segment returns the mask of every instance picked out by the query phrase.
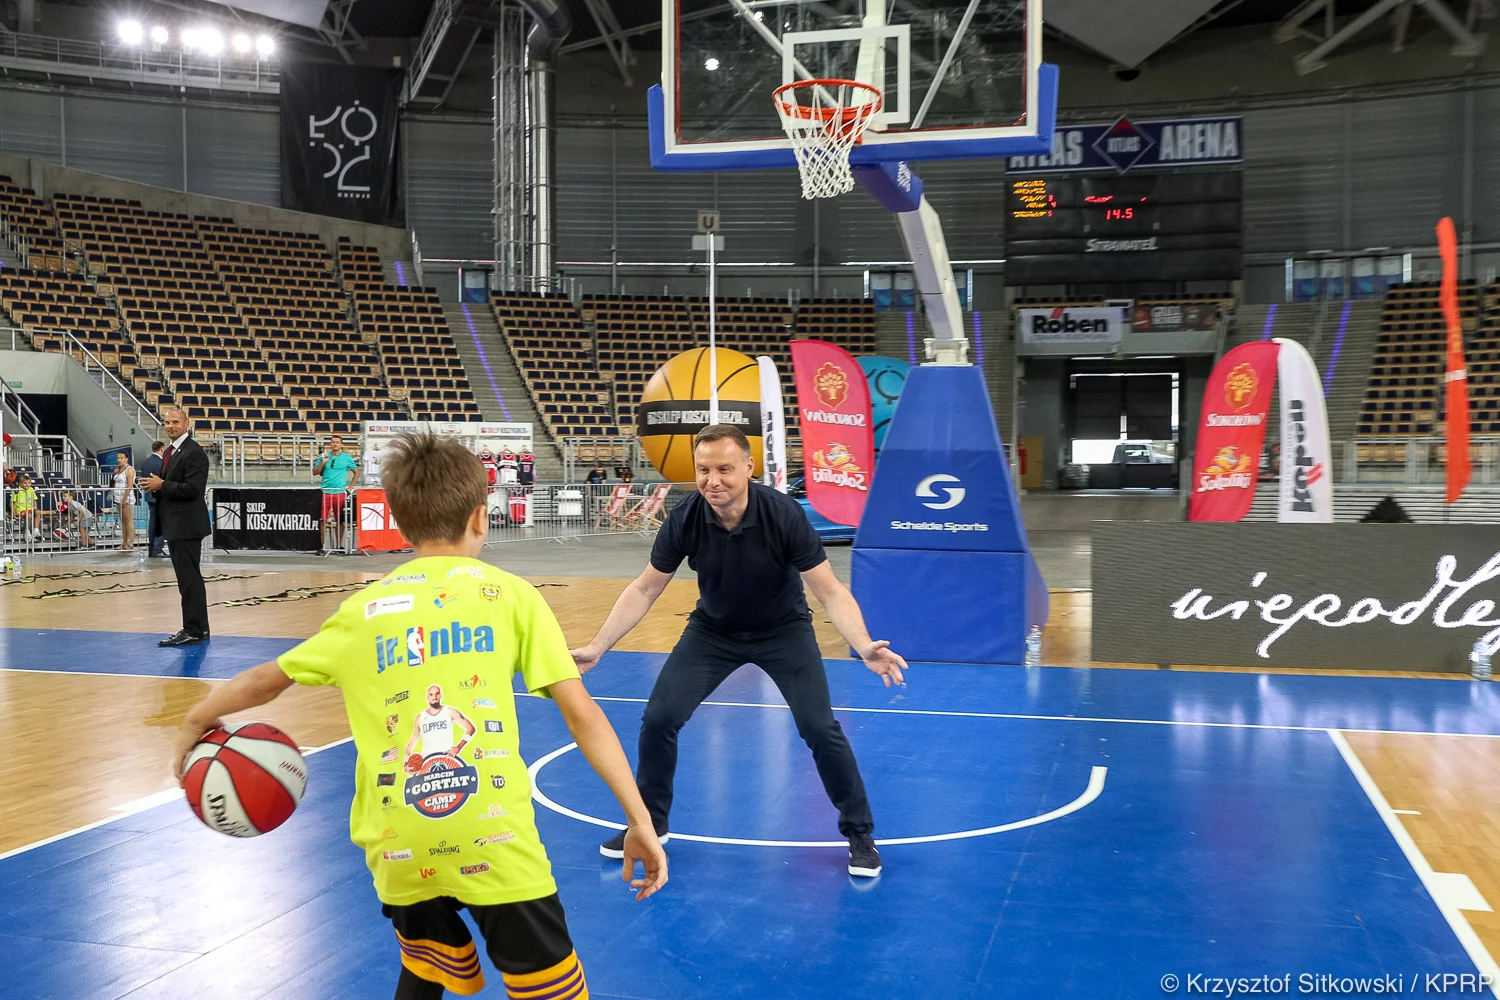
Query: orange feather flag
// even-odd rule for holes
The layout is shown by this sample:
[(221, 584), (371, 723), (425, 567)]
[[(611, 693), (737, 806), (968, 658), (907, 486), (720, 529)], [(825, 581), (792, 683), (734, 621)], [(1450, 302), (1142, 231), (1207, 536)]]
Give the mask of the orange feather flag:
[(1463, 347), (1463, 335), (1457, 294), (1458, 270), (1456, 233), (1452, 219), (1445, 216), (1438, 224), (1437, 233), (1442, 262), (1442, 275), (1440, 298), (1447, 328), (1446, 416), (1447, 440), (1447, 504), (1455, 503), (1461, 497), (1471, 478), (1470, 435), (1467, 376)]

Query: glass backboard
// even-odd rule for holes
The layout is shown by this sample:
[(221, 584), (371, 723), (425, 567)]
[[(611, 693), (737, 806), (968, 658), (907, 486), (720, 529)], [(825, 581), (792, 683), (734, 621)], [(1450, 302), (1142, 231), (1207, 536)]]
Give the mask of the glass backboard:
[(1041, 64), (1042, 0), (664, 0), (663, 80), (650, 96), (654, 164), (661, 169), (700, 170), (792, 166), (793, 159), (770, 96), (775, 87), (801, 79), (853, 79), (880, 88), (883, 106), (850, 160), (861, 163), (987, 156), (1033, 155), (1050, 152), (1056, 101), (1056, 70)]

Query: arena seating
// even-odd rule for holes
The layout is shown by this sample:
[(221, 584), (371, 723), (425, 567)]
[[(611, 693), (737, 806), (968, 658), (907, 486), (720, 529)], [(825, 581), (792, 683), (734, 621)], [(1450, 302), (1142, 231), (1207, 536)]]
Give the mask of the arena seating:
[[(1139, 295), (1133, 299), (1137, 304), (1150, 305), (1193, 304), (1218, 303), (1226, 311), (1234, 309), (1235, 299), (1229, 292), (1186, 295)], [(1014, 299), (1013, 304), (1015, 308), (1040, 308), (1060, 306), (1102, 307), (1106, 301), (1098, 296), (1058, 296), (1028, 297), (1022, 296)]]
[(482, 418), (436, 293), (434, 289), (399, 287), (385, 283), (378, 254), (371, 248), (354, 246), (348, 238), (339, 238), (338, 258), (344, 286), (350, 292), (362, 333), (376, 342), (393, 396), (405, 395), (414, 419), (477, 421)]
[[(1360, 437), (1410, 437), (1437, 434), (1446, 369), (1446, 326), (1441, 309), (1438, 283), (1393, 284), (1387, 293), (1368, 386), (1358, 427)], [(1500, 433), (1500, 400), (1495, 383), (1500, 363), (1500, 312), (1494, 304), (1495, 285), (1482, 296), (1472, 280), (1459, 285), (1460, 308), (1466, 330), (1478, 329), (1466, 337), (1471, 407), (1471, 428), (1475, 434)], [(1361, 456), (1361, 461), (1381, 462), (1387, 459), (1372, 449)], [(1481, 313), (1481, 298), (1490, 300)]]
[(498, 293), (494, 301), (497, 318), (533, 399), (537, 411), (555, 438), (612, 437), (621, 433), (610, 400), (611, 385), (599, 374), (579, 312), (565, 296), (527, 293)]
[(58, 270), (71, 269), (62, 238), (58, 234), (56, 219), (48, 206), (29, 189), (20, 188), (9, 176), (0, 175), (0, 215), (14, 238), (26, 243), (29, 259), (26, 266), (38, 270)]
[(845, 346), (855, 355), (874, 353), (874, 307), (870, 301), (811, 299), (799, 303), (796, 314), (796, 336), (800, 339), (822, 339)]
[(333, 260), (320, 239), (307, 234), (254, 231), (237, 227), (230, 220), (198, 219), (196, 228), (235, 306), (279, 382), (314, 433), (358, 433), (362, 421), (405, 419), (405, 409), (387, 395), (375, 347), (363, 340), (348, 318), (348, 302), (333, 276)]
[[(0, 219), (29, 242), (32, 269), (0, 268), (0, 305), (42, 350), (70, 350), (65, 330), (120, 376), (149, 406), (183, 405), (193, 413), (198, 435), (207, 443), (222, 435), (290, 435), (358, 432), (361, 421), (416, 417), (471, 420), (480, 419), (434, 291), (386, 286), (376, 253), (341, 242), (339, 264), (316, 235), (246, 229), (222, 218), (198, 218), (148, 211), (138, 202), (58, 194), (53, 208), (6, 180), (0, 180)], [(278, 460), (283, 450), (269, 445), (246, 457)], [(74, 266), (80, 256), (86, 274), (63, 273)]]
[(284, 392), (219, 277), (190, 218), (144, 210), (138, 203), (58, 194), (54, 200), (63, 236), (80, 247), (90, 274), (98, 278), (99, 292), (115, 295), (122, 318), (146, 372), (128, 372), (135, 383), (159, 369), (163, 388), (172, 395), (172, 401), (193, 413), (198, 436), (208, 441), (227, 433), (307, 433), (308, 426)]
[(70, 332), (94, 355), (117, 371), (126, 363), (134, 363), (133, 353), (126, 344), (113, 308), (84, 278), (62, 272), (29, 269), (0, 271), (0, 306), (9, 312), (16, 324), (30, 335), (39, 349), (63, 351), (71, 349), (62, 331)]
[[(655, 370), (676, 354), (706, 344), (709, 303), (701, 298), (634, 296), (585, 296), (576, 310), (565, 297), (512, 294), (499, 297), (495, 303), (497, 318), (545, 419), (557, 437), (631, 436), (642, 391)], [(764, 354), (776, 360), (787, 402), (796, 398), (788, 342), (794, 337), (831, 340), (859, 355), (874, 352), (874, 310), (868, 302), (844, 300), (810, 300), (793, 313), (784, 300), (725, 298), (717, 302), (717, 343), (753, 357)], [(787, 405), (788, 439), (798, 438), (796, 407)], [(590, 323), (595, 331), (592, 346), (587, 332)]]

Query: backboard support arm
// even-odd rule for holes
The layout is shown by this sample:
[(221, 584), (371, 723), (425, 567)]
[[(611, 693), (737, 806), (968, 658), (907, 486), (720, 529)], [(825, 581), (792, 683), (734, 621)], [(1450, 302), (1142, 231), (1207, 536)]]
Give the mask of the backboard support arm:
[(913, 266), (915, 281), (933, 336), (925, 339), (927, 363), (941, 365), (968, 365), (969, 342), (964, 333), (962, 309), (957, 294), (956, 284), (940, 218), (923, 196), (915, 211), (896, 213), (896, 219)]

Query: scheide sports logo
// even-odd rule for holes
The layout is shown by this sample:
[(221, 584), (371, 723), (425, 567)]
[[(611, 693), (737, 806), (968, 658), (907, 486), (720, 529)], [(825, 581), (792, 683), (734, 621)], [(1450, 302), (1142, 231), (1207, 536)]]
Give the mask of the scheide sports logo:
[(945, 474), (934, 474), (926, 477), (916, 486), (915, 495), (919, 498), (935, 498), (939, 495), (934, 486), (942, 490), (946, 498), (940, 502), (922, 501), (922, 506), (935, 510), (947, 510), (959, 506), (966, 497), (966, 489), (960, 485), (945, 485), (949, 484), (960, 484), (961, 480), (957, 477)]

